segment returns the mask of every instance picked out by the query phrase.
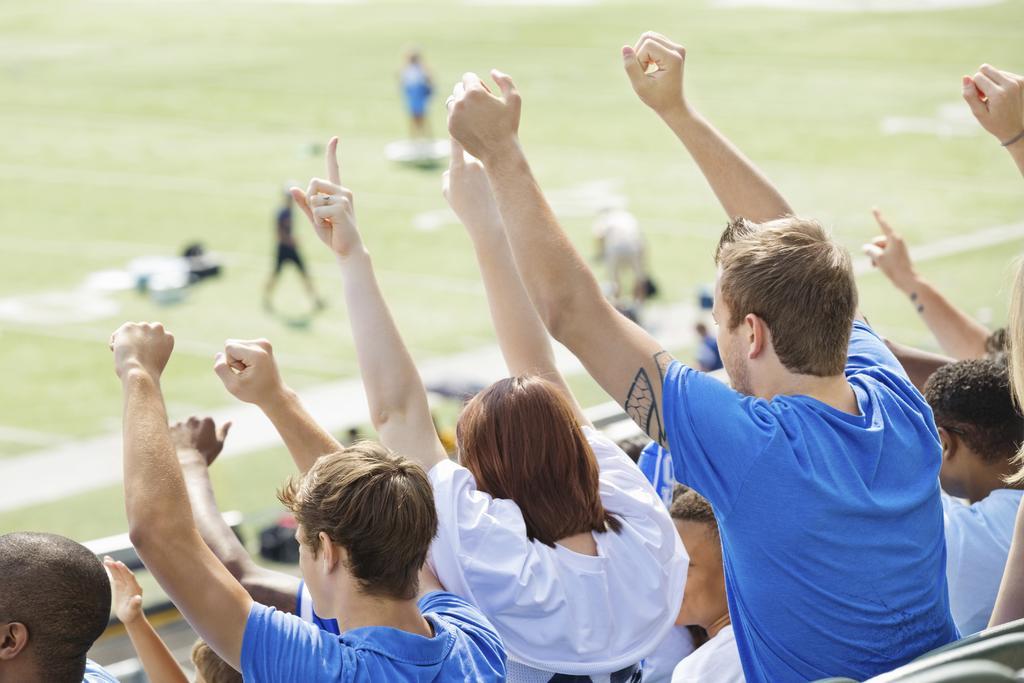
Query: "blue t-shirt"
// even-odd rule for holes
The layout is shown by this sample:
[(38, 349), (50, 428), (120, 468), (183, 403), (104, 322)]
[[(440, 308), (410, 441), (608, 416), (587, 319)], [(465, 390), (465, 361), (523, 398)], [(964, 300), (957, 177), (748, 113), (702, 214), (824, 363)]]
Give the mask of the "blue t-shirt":
[(721, 534), (729, 608), (747, 681), (780, 683), (846, 675), (861, 680), (889, 670), (959, 637), (950, 613), (946, 577), (946, 552), (939, 484), (940, 446), (930, 409), (888, 349), (866, 324), (855, 322), (850, 341), (846, 371), (862, 415), (847, 414), (806, 396), (778, 396), (769, 401), (739, 394), (713, 378), (673, 362), (663, 383), (665, 421), (677, 479), (702, 493), (713, 505)]
[(242, 673), (246, 681), (258, 682), (296, 681), (308, 682), (447, 681), (504, 681), (506, 656), (503, 645), (493, 627), (478, 610), (457, 596), (443, 592), (433, 592), (419, 600), (419, 608), (434, 630), (434, 637), (428, 638), (389, 627), (368, 627), (353, 629), (339, 636), (332, 635), (294, 615), (281, 612), (258, 603), (253, 604), (244, 633), (241, 658)]
[(86, 666), (83, 679), (83, 683), (119, 683), (115, 677), (100, 666), (96, 662), (86, 659)]
[(664, 449), (656, 441), (652, 441), (642, 451), (637, 461), (638, 466), (667, 507), (671, 505), (673, 492), (678, 482), (675, 477), (672, 457), (668, 450)]

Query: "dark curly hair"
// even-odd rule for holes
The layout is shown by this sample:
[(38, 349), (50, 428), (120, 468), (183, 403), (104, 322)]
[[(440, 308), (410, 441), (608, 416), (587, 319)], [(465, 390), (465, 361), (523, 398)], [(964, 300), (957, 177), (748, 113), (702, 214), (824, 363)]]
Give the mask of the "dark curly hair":
[(925, 387), (924, 394), (933, 411), (936, 424), (960, 436), (971, 449), (989, 461), (1013, 459), (1024, 437), (1024, 419), (1015, 407), (1010, 389), (1009, 374), (1005, 361), (986, 359), (973, 359), (951, 363), (940, 368), (930, 377)]
[(670, 506), (670, 516), (675, 520), (695, 522), (707, 525), (711, 534), (718, 536), (718, 525), (710, 502), (693, 489), (678, 483), (673, 490), (672, 502)]

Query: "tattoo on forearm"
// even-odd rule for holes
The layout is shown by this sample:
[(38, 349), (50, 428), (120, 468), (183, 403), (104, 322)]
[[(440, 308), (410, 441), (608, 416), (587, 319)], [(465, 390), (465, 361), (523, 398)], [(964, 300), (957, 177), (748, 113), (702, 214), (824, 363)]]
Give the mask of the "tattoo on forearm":
[[(664, 428), (656, 395), (656, 390), (646, 369), (641, 367), (635, 376), (624, 403), (624, 409), (629, 417), (661, 445), (666, 446), (666, 438)], [(665, 373), (672, 357), (665, 351), (661, 351), (653, 356), (659, 375), (659, 382), (663, 382)]]
[(909, 296), (910, 299), (916, 307), (917, 313), (922, 314), (924, 310), (924, 306), (919, 300), (917, 292), (912, 292)]

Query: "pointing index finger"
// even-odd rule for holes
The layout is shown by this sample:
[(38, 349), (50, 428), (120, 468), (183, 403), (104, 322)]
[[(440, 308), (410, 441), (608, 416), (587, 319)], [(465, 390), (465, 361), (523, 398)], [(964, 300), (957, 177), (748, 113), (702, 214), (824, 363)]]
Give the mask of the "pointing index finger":
[(890, 238), (894, 236), (894, 231), (882, 215), (879, 209), (875, 208), (872, 211), (874, 217), (886, 238)]
[(328, 176), (329, 181), (336, 185), (340, 185), (340, 169), (337, 157), (337, 149), (338, 139), (335, 135), (329, 142), (325, 153)]

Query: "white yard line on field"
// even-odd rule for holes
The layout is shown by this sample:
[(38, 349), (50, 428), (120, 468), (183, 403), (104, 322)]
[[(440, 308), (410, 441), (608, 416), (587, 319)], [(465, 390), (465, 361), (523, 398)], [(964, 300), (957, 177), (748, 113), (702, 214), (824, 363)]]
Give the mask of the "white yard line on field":
[(712, 0), (712, 5), (719, 8), (750, 7), (823, 12), (890, 13), (939, 11), (981, 7), (1000, 4), (1005, 0)]

